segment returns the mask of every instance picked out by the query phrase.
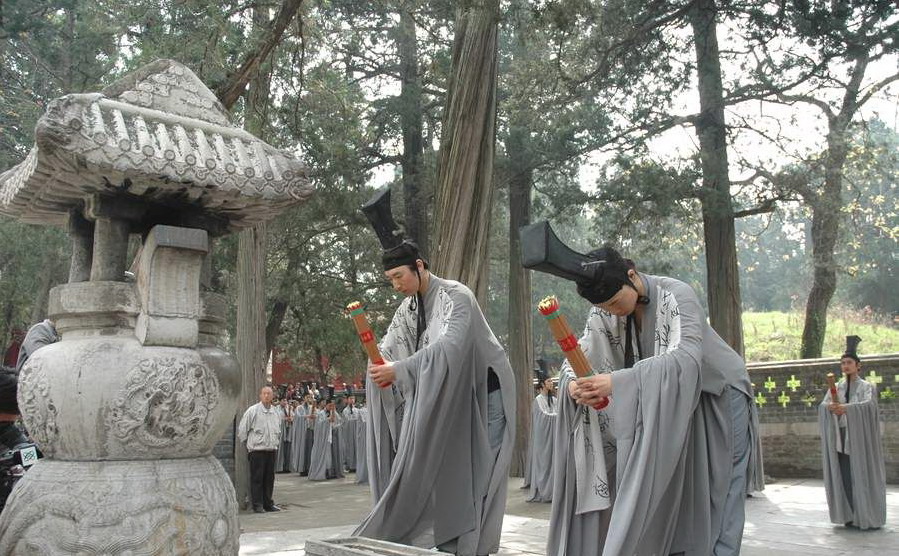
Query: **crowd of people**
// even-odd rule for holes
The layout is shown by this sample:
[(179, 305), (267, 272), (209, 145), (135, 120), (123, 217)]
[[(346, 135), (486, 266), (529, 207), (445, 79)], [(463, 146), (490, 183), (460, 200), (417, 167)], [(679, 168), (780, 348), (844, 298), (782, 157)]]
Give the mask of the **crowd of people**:
[(367, 469), (365, 463), (365, 424), (367, 420), (367, 410), (351, 391), (335, 397), (333, 386), (321, 391), (313, 384), (302, 387), (282, 385), (278, 390), (282, 398), (276, 398), (273, 387), (265, 386), (260, 391), (260, 401), (245, 412), (238, 426), (237, 436), (246, 446), (249, 454), (251, 498), (254, 511), (261, 513), (281, 510), (273, 501), (274, 473), (295, 473), (314, 481), (343, 478), (346, 471), (356, 473), (356, 483), (367, 483)]

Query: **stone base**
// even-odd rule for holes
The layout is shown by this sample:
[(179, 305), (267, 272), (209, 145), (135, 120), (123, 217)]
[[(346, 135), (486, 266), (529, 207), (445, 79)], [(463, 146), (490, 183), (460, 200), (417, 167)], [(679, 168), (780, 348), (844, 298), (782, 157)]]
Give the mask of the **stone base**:
[(411, 546), (362, 537), (349, 537), (323, 540), (310, 540), (306, 542), (305, 551), (306, 556), (413, 556), (434, 555), (433, 551)]
[(195, 555), (237, 555), (239, 531), (235, 493), (227, 475), (213, 456), (208, 457), (150, 461), (119, 461), (81, 462), (41, 460), (28, 470), (11, 495), (0, 519), (0, 555), (122, 554)]

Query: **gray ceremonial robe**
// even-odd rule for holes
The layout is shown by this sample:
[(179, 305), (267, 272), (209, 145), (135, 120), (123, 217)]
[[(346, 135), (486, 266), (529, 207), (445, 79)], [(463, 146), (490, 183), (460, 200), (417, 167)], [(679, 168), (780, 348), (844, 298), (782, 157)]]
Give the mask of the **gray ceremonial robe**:
[(356, 476), (356, 484), (368, 484), (368, 471), (366, 449), (366, 428), (368, 421), (368, 412), (367, 408), (360, 408), (358, 411), (358, 419), (355, 434), (355, 450), (357, 459)]
[[(369, 478), (373, 493), (379, 493), (375, 506), (354, 534), (424, 547), (435, 547), (466, 556), (498, 552), (506, 495), (507, 474), (514, 437), (515, 407), (514, 378), (507, 357), (487, 323), (471, 291), (462, 284), (432, 275), (424, 299), (428, 327), (421, 340), (421, 349), (415, 351), (417, 312), (411, 309), (412, 297), (404, 299), (380, 345), (383, 356), (394, 363), (396, 377), (395, 388), (379, 388), (372, 380), (367, 383), (367, 401), (370, 413), (368, 441)], [(495, 458), (488, 437), (487, 380), (491, 368), (499, 380), (502, 410), (506, 422)], [(399, 435), (395, 457), (390, 461), (389, 452), (394, 436)], [(397, 423), (395, 410), (401, 397), (405, 407)]]
[(289, 409), (282, 408), (279, 404), (278, 409), (281, 420), (281, 433), (279, 447), (276, 451), (275, 465), (274, 468), (276, 473), (282, 472), (289, 468), (290, 454), (290, 425), (286, 418), (289, 413)]
[(838, 417), (826, 410), (832, 400), (829, 390), (818, 409), (822, 444), (823, 473), (830, 518), (833, 523), (845, 524), (850, 522), (861, 529), (877, 529), (885, 524), (886, 506), (885, 469), (882, 448), (876, 386), (859, 377), (851, 383), (849, 402), (845, 403), (847, 382), (844, 378), (837, 386), (839, 402), (846, 404), (846, 414)]
[(343, 450), (343, 464), (345, 468), (351, 471), (356, 471), (356, 430), (359, 420), (359, 409), (354, 407), (346, 406), (341, 413), (343, 422), (341, 433), (340, 433)]
[[(576, 406), (568, 394), (568, 382), (575, 378), (566, 364), (559, 385), (559, 409), (555, 430), (554, 495), (547, 549), (548, 555), (663, 555), (680, 552), (702, 556), (729, 551), (715, 546), (721, 537), (734, 540), (737, 552), (742, 532), (746, 466), (754, 464), (750, 447), (758, 433), (753, 427), (750, 381), (743, 360), (711, 329), (693, 289), (676, 279), (641, 274), (650, 302), (644, 309), (642, 327), (634, 342), (635, 355), (640, 359), (632, 368), (624, 368), (625, 320), (593, 307), (580, 343), (595, 372), (612, 372), (613, 391), (610, 405), (601, 412)], [(732, 410), (746, 419), (739, 466), (733, 465), (737, 457)], [(590, 478), (604, 460), (607, 478), (578, 486), (577, 476)]]
[(309, 408), (305, 405), (299, 405), (294, 412), (294, 420), (290, 432), (291, 441), (290, 444), (290, 471), (294, 473), (300, 473), (308, 470), (308, 465), (306, 449), (306, 439), (308, 427), (306, 416), (309, 414)]
[(329, 421), (325, 410), (316, 410), (316, 417), (313, 429), (314, 438), (313, 442), (308, 475), (309, 480), (316, 481), (320, 481), (327, 480), (332, 464), (331, 460), (332, 456), (331, 444), (332, 440), (331, 425)]
[(556, 411), (557, 401), (554, 395), (552, 399), (552, 407), (550, 407), (550, 401), (546, 395), (541, 393), (534, 400), (532, 410), (531, 434), (525, 484), (529, 489), (527, 501), (532, 502), (550, 502), (552, 498), (552, 486), (553, 476), (552, 469), (554, 446), (553, 437), (553, 429), (556, 417)]
[(330, 448), (331, 452), (330, 465), (327, 471), (327, 479), (343, 478), (344, 444), (342, 439), (343, 433), (343, 420), (339, 413), (334, 409), (335, 419), (332, 423), (329, 419), (331, 431)]

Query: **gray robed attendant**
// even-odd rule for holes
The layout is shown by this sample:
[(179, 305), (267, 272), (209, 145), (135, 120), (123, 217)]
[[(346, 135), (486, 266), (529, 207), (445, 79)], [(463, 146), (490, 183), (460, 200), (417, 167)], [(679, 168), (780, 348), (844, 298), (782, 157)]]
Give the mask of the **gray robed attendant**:
[[(739, 542), (731, 537), (741, 535), (746, 465), (754, 465), (750, 446), (758, 434), (752, 418), (751, 389), (744, 362), (710, 327), (693, 289), (678, 280), (641, 274), (649, 300), (634, 350), (640, 360), (631, 368), (624, 368), (625, 319), (593, 307), (580, 343), (595, 372), (613, 372), (611, 405), (599, 412), (576, 405), (568, 394), (568, 382), (575, 378), (567, 364), (563, 367), (555, 431), (554, 494), (547, 554), (579, 556), (632, 554), (647, 555), (678, 553), (701, 555), (739, 551)], [(739, 438), (734, 435), (733, 415), (745, 415), (745, 433)], [(723, 538), (736, 543), (736, 548), (714, 546)], [(595, 479), (604, 466), (606, 480)]]
[[(829, 390), (818, 409), (818, 420), (821, 433), (824, 482), (831, 522), (841, 524), (851, 523), (862, 529), (875, 529), (884, 526), (886, 518), (886, 501), (885, 468), (882, 450), (880, 426), (876, 387), (858, 376), (851, 384), (849, 401), (844, 404), (847, 413), (839, 417), (827, 411), (827, 406), (833, 401)], [(839, 403), (846, 399), (847, 381), (843, 378), (837, 386)], [(840, 461), (841, 456), (845, 458), (843, 467)]]
[(358, 419), (355, 434), (355, 449), (357, 457), (356, 478), (356, 484), (368, 484), (368, 471), (366, 451), (366, 429), (368, 421), (368, 409), (363, 407), (358, 410)]
[[(367, 400), (370, 413), (368, 441), (369, 479), (377, 503), (354, 534), (425, 547), (437, 546), (462, 555), (486, 554), (498, 551), (506, 496), (507, 473), (514, 436), (515, 402), (514, 378), (504, 351), (490, 329), (471, 291), (465, 285), (430, 275), (428, 289), (423, 295), (427, 325), (419, 351), (415, 351), (417, 311), (410, 308), (414, 296), (404, 299), (379, 347), (386, 360), (395, 362), (396, 383), (391, 387), (381, 389), (372, 380), (367, 383)], [(505, 424), (497, 451), (491, 450), (488, 434), (488, 372), (491, 368), (498, 378)], [(400, 417), (396, 408), (404, 406)]]
[(290, 430), (290, 471), (294, 473), (308, 472), (308, 454), (306, 448), (307, 443), (306, 440), (307, 434), (313, 434), (309, 429), (307, 416), (309, 415), (310, 407), (304, 404), (300, 404), (295, 410), (293, 424)]
[(281, 419), (281, 433), (279, 445), (276, 451), (275, 464), (275, 472), (278, 473), (284, 471), (289, 468), (291, 445), (291, 435), (290, 437), (291, 427), (288, 418), (291, 413), (289, 406), (285, 408), (279, 404), (276, 409)]
[(327, 472), (327, 479), (344, 478), (343, 466), (344, 456), (343, 452), (344, 448), (344, 444), (342, 439), (343, 433), (343, 420), (336, 408), (331, 410), (326, 410), (326, 415), (333, 414), (333, 422), (329, 417), (328, 421), (331, 429), (330, 448), (331, 454), (330, 461), (330, 465)]
[(532, 502), (550, 502), (552, 498), (554, 438), (553, 431), (557, 413), (556, 409), (557, 403), (555, 397), (549, 398), (546, 394), (542, 393), (535, 398), (532, 408), (531, 435), (524, 487), (529, 489), (527, 501)]
[(356, 431), (359, 421), (359, 409), (348, 405), (341, 413), (343, 422), (340, 436), (343, 449), (343, 464), (345, 468), (351, 471), (355, 471), (357, 466), (356, 445)]
[(331, 448), (332, 438), (332, 428), (326, 410), (315, 410), (315, 420), (312, 431), (314, 437), (310, 459), (310, 463), (308, 475), (309, 480), (318, 481), (327, 480), (329, 472), (332, 466), (332, 452)]

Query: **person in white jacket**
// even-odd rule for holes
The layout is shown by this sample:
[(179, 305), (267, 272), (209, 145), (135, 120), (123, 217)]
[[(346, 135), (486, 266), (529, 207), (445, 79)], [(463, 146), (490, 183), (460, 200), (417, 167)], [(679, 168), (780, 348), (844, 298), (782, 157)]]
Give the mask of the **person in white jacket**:
[(273, 391), (271, 387), (265, 386), (260, 390), (259, 397), (260, 402), (249, 407), (242, 417), (238, 427), (237, 435), (240, 441), (246, 444), (248, 455), (251, 479), (250, 484), (251, 498), (254, 511), (258, 513), (280, 511), (272, 500), (274, 481), (276, 451), (280, 444), (282, 415), (276, 406), (272, 405)]

